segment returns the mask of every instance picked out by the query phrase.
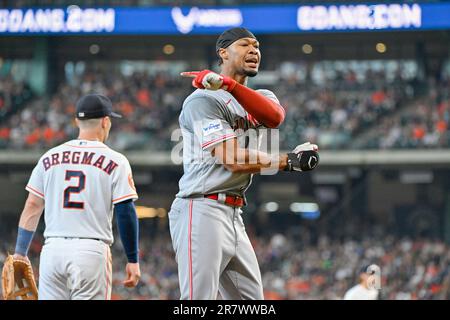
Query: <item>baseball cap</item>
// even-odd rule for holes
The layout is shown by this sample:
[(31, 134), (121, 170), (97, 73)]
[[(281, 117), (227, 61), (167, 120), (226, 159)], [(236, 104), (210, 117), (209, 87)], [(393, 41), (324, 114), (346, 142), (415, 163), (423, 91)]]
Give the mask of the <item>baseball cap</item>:
[(232, 28), (225, 31), (219, 36), (216, 42), (216, 52), (218, 52), (220, 48), (226, 48), (236, 41), (243, 38), (252, 38), (256, 39), (255, 35), (247, 29), (242, 27), (235, 27), (237, 28)]
[(359, 274), (364, 274), (362, 273), (369, 274), (373, 274), (373, 271), (369, 270), (369, 267), (372, 265), (370, 264), (364, 264), (364, 266), (363, 264), (359, 270)]
[(79, 119), (90, 119), (101, 118), (107, 116), (114, 118), (122, 118), (121, 115), (112, 111), (112, 103), (110, 99), (105, 96), (98, 94), (89, 94), (82, 97), (77, 101), (76, 108), (76, 117)]

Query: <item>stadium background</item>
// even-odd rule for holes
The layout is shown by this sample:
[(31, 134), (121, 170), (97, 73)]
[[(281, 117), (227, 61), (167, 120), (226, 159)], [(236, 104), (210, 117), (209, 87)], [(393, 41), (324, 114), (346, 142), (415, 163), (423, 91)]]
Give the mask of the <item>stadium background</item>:
[[(303, 141), (317, 142), (321, 149), (321, 163), (317, 171), (301, 174), (281, 173), (275, 176), (256, 176), (248, 194), (249, 204), (245, 210), (244, 219), (260, 262), (267, 299), (341, 299), (347, 289), (356, 283), (356, 272), (363, 264), (376, 263), (381, 267), (382, 283), (380, 299), (450, 299), (450, 188), (450, 128), (450, 25), (434, 29), (322, 31), (310, 32), (277, 32), (270, 30), (255, 32), (261, 44), (262, 62), (259, 75), (250, 81), (250, 87), (273, 89), (287, 110), (286, 122), (280, 128), (281, 148), (286, 151)], [(189, 82), (177, 76), (180, 71), (217, 68), (214, 44), (221, 27), (196, 33), (167, 32), (132, 34), (82, 33), (67, 34), (0, 32), (0, 264), (14, 247), (18, 219), (26, 197), (25, 184), (37, 159), (46, 149), (77, 135), (71, 118), (75, 102), (81, 94), (96, 91), (111, 96), (116, 109), (126, 115), (125, 120), (114, 122), (109, 145), (127, 155), (132, 165), (140, 198), (137, 203), (140, 216), (142, 279), (137, 289), (129, 290), (121, 286), (125, 257), (118, 239), (113, 248), (114, 282), (113, 299), (179, 299), (176, 267), (168, 229), (167, 211), (178, 189), (177, 183), (182, 173), (181, 165), (171, 163), (170, 152), (177, 142), (171, 141), (171, 134), (178, 126), (177, 118), (183, 100), (192, 90)], [(82, 8), (127, 6), (140, 10), (155, 10), (180, 5), (204, 8), (257, 8), (262, 2), (247, 0), (161, 1), (130, 0), (122, 1), (77, 1)], [(72, 1), (0, 1), (1, 9), (46, 8), (68, 8)], [(44, 226), (42, 220), (29, 252), (37, 274)], [(321, 1), (271, 1), (274, 6), (322, 5)], [(418, 4), (448, 4), (444, 1), (425, 1)], [(398, 3), (413, 5), (412, 0)]]

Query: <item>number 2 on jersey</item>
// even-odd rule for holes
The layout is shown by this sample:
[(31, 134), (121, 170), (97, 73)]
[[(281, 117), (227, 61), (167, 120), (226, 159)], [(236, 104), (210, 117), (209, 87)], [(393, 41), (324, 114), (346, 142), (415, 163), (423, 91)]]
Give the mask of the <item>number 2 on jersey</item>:
[(84, 173), (81, 171), (75, 171), (67, 170), (65, 174), (65, 181), (69, 181), (73, 178), (78, 178), (78, 185), (76, 186), (71, 186), (67, 187), (64, 191), (64, 194), (63, 207), (67, 209), (76, 209), (80, 210), (84, 209), (84, 202), (80, 202), (70, 201), (70, 197), (71, 193), (76, 193), (78, 194), (85, 189), (85, 182), (86, 178)]

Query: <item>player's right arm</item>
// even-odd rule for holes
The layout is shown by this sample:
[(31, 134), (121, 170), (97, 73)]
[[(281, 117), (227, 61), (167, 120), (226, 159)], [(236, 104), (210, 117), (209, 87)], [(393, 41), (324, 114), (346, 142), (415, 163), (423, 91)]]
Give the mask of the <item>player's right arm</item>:
[(35, 232), (36, 229), (43, 211), (44, 209), (45, 203), (43, 199), (31, 193), (29, 193), (28, 197), (25, 203), (19, 222), (19, 228), (21, 228)]
[(41, 216), (45, 206), (43, 186), (43, 177), (44, 169), (40, 159), (36, 166), (35, 166), (25, 189), (30, 192), (29, 194), (20, 217), (14, 258), (22, 259), (26, 259), (30, 245), (39, 222)]
[(16, 244), (14, 257), (18, 259), (22, 259), (27, 260), (27, 256), (30, 245), (41, 216), (44, 209), (44, 200), (41, 198), (31, 193), (29, 193), (28, 197), (25, 203), (19, 222), (18, 232)]
[(273, 99), (262, 93), (240, 84), (230, 77), (218, 74), (209, 70), (205, 70), (201, 71), (182, 72), (181, 76), (194, 78), (192, 82), (193, 86), (200, 89), (205, 89), (214, 90), (223, 89), (229, 92), (253, 118), (268, 128), (276, 128), (283, 123), (285, 116), (285, 111), (277, 99)]

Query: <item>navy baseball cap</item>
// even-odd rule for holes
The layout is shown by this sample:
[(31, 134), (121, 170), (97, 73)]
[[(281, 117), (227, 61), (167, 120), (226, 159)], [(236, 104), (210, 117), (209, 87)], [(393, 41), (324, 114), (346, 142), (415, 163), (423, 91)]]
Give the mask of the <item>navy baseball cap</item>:
[(362, 273), (368, 274), (369, 274), (369, 275), (374, 273), (373, 271), (369, 270), (369, 267), (372, 265), (370, 264), (366, 264), (362, 266), (361, 267), (359, 270), (359, 274), (364, 274)]
[(90, 119), (101, 118), (107, 116), (114, 118), (122, 118), (121, 115), (112, 111), (112, 103), (110, 99), (105, 96), (98, 94), (89, 94), (84, 96), (79, 99), (76, 105), (76, 117), (81, 120), (86, 119)]

